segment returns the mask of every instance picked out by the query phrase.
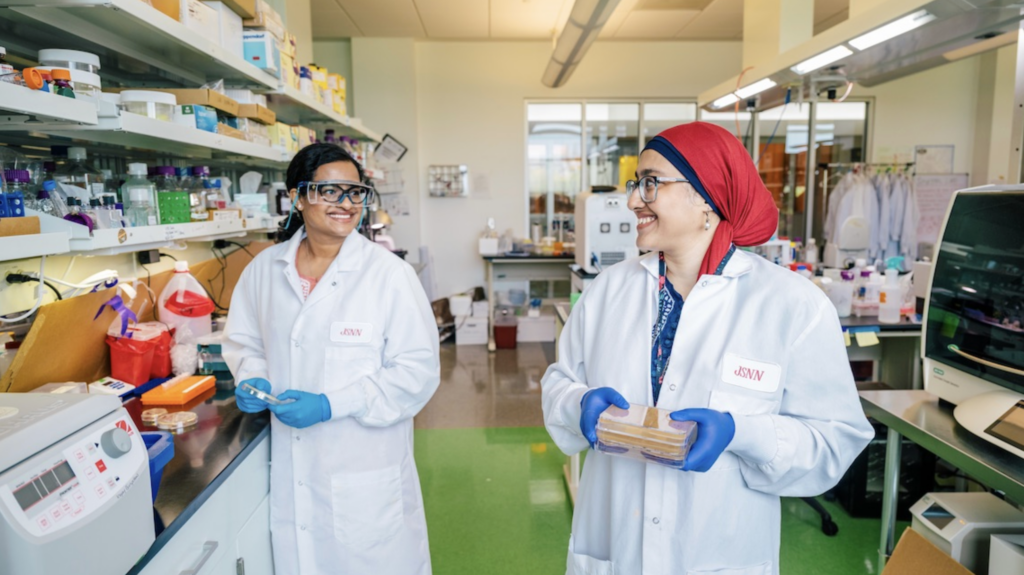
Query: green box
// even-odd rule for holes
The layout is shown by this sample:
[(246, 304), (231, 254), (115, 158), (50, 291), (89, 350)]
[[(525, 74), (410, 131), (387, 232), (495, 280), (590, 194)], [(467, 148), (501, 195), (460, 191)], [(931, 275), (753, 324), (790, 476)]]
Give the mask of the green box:
[(172, 224), (191, 223), (191, 210), (189, 193), (184, 191), (179, 191), (167, 192), (157, 192), (158, 205), (160, 221), (161, 225)]

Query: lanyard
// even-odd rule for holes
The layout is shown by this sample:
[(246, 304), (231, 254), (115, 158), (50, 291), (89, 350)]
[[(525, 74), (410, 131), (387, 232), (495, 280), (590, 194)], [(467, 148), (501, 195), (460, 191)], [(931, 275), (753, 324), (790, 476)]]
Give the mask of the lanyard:
[[(652, 344), (656, 349), (656, 367), (657, 387), (660, 388), (663, 383), (668, 367), (670, 356), (666, 356), (664, 348), (663, 339), (664, 330), (668, 327), (667, 320), (664, 316), (667, 305), (667, 298), (670, 297), (667, 292), (666, 285), (666, 263), (664, 253), (660, 251), (659, 256), (658, 306), (658, 313), (655, 324)], [(664, 318), (665, 324), (661, 325)]]

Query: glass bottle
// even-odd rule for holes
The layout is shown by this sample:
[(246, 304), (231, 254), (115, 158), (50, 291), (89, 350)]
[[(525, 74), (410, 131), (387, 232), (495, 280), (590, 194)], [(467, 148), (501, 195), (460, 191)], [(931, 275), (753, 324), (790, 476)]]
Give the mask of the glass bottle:
[(155, 184), (147, 178), (147, 166), (143, 163), (129, 163), (128, 178), (122, 187), (122, 198), (127, 203), (126, 218), (133, 227), (152, 225), (157, 225), (159, 221), (158, 209), (156, 201)]
[(87, 190), (92, 197), (101, 197), (105, 191), (105, 181), (103, 173), (95, 168), (88, 162), (86, 149), (81, 147), (69, 147), (67, 151), (67, 162), (57, 170), (55, 178), (58, 182), (71, 184), (80, 188)]
[(51, 197), (51, 193), (55, 187), (55, 182), (49, 180), (44, 182), (42, 187), (37, 193), (35, 198), (26, 199), (26, 207), (36, 211), (50, 216), (62, 218), (64, 214), (59, 214), (55, 204)]
[(122, 210), (116, 202), (116, 197), (108, 194), (103, 196), (102, 201), (102, 206), (99, 211), (100, 225), (110, 229), (123, 228), (125, 225)]

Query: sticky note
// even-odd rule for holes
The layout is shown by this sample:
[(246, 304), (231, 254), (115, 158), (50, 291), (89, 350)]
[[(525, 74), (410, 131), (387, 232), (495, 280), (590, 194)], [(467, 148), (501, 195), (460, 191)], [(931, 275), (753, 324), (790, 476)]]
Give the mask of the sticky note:
[(866, 331), (864, 332), (857, 332), (855, 335), (858, 346), (863, 347), (868, 347), (880, 344), (877, 334), (873, 331)]
[(846, 331), (843, 332), (845, 344), (848, 348), (851, 344), (851, 337), (850, 332)]

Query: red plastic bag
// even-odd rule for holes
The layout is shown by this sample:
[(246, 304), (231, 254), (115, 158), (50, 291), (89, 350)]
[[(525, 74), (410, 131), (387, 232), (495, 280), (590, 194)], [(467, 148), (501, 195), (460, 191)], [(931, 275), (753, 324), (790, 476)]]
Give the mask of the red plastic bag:
[(172, 371), (171, 353), (172, 341), (171, 332), (165, 331), (155, 340), (155, 344), (150, 375), (151, 378), (162, 378), (170, 376)]
[(116, 338), (108, 335), (105, 340), (110, 348), (111, 368), (111, 377), (136, 386), (141, 385), (149, 381), (153, 366), (154, 353), (157, 346), (158, 339), (145, 341), (128, 338)]

